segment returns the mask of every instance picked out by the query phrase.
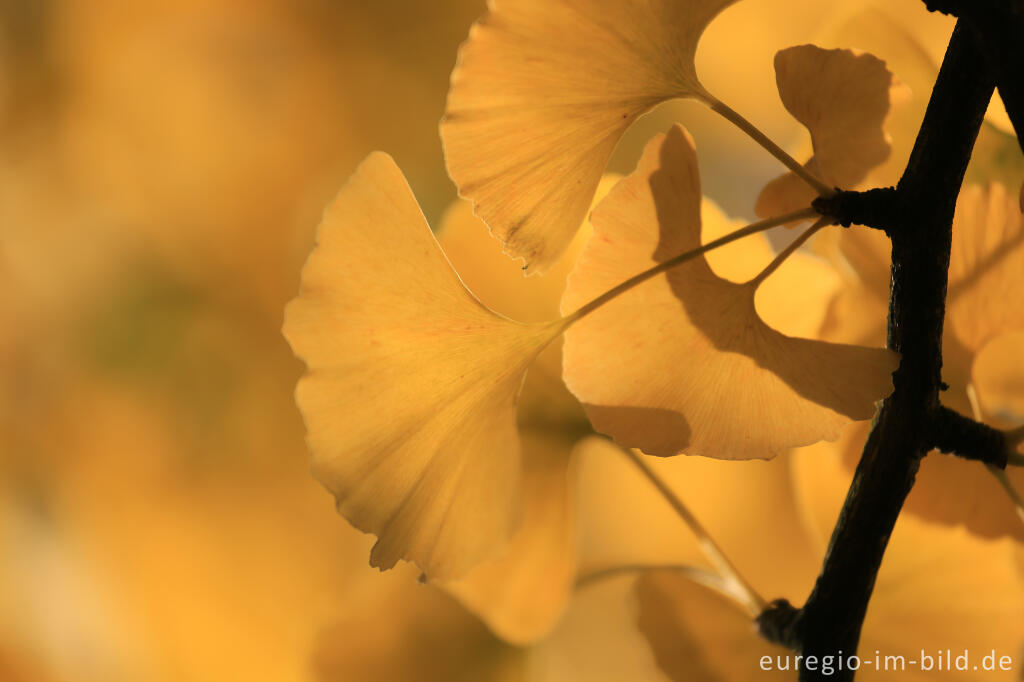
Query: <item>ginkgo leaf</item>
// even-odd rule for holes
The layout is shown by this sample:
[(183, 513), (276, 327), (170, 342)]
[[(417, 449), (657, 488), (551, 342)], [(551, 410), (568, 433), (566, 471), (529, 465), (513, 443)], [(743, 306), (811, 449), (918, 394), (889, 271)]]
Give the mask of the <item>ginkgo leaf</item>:
[(368, 157), (327, 210), (317, 235), (317, 244), (304, 269), (300, 295), (286, 309), (284, 334), (308, 368), (295, 393), (306, 422), (315, 476), (336, 496), (338, 511), (356, 527), (379, 537), (370, 557), (372, 565), (389, 569), (399, 558), (415, 562), (431, 579), (454, 579), (496, 552), (514, 529), (520, 495), (520, 458), (514, 405), (528, 364), (559, 331), (557, 323), (525, 325), (491, 312), (466, 289), (440, 250), (400, 170), (389, 156), (377, 152)]
[[(755, 298), (756, 311), (769, 326), (791, 336), (815, 337), (820, 329), (830, 302), (837, 292), (840, 280), (830, 265), (819, 257), (799, 251), (792, 254), (773, 275), (759, 286)], [(746, 282), (757, 275), (774, 256), (770, 242), (764, 234), (754, 234), (708, 252), (705, 256), (714, 274), (737, 283)], [(745, 226), (742, 221), (731, 219), (711, 200), (703, 198), (701, 212), (701, 243), (706, 244)], [(814, 282), (814, 286), (806, 286), (806, 282)]]
[(500, 556), (476, 567), (463, 579), (443, 586), (467, 608), (480, 616), (498, 636), (511, 643), (525, 645), (537, 640), (548, 633), (560, 617), (571, 594), (576, 575), (576, 515), (574, 503), (575, 474), (570, 467), (571, 442), (559, 437), (546, 437), (527, 433), (523, 435), (524, 491), (522, 522)]
[(955, 22), (952, 18), (938, 13), (925, 14), (916, 11), (916, 7), (891, 3), (864, 3), (867, 5), (825, 30), (819, 40), (834, 45), (853, 45), (884, 60), (888, 68), (899, 77), (913, 96), (893, 107), (884, 125), (891, 138), (892, 149), (887, 160), (869, 173), (863, 184), (874, 186), (891, 186), (897, 183), (908, 160), (928, 102), (927, 95), (934, 85), (940, 61)]
[[(589, 429), (581, 407), (561, 382), (561, 339), (548, 345), (529, 369), (519, 400), (518, 423), (523, 455), (523, 510), (521, 524), (499, 556), (476, 567), (461, 580), (441, 585), (504, 640), (518, 644), (534, 642), (548, 633), (561, 615), (572, 591), (577, 561), (575, 490), (577, 478), (572, 453), (577, 439)], [(569, 272), (591, 229), (585, 224), (559, 262), (544, 274), (526, 278), (517, 264), (502, 253), (500, 242), (492, 237), (481, 220), (472, 214), (469, 202), (457, 201), (445, 214), (437, 237), (446, 254), (465, 282), (489, 307), (528, 322), (558, 318), (558, 305)], [(604, 195), (617, 178), (607, 176), (597, 194)]]
[(445, 211), (436, 234), (445, 254), (464, 282), (483, 302), (495, 311), (524, 322), (541, 322), (559, 318), (558, 303), (568, 275), (589, 234), (589, 229), (581, 229), (557, 264), (541, 275), (526, 277), (518, 263), (502, 253), (501, 243), (489, 233), (485, 223), (473, 214), (471, 202), (458, 200)]
[[(511, 318), (525, 322), (542, 322), (558, 318), (560, 298), (565, 288), (567, 278), (592, 231), (588, 218), (583, 221), (573, 239), (558, 260), (543, 274), (525, 276), (520, 264), (503, 253), (501, 242), (489, 233), (486, 223), (473, 213), (471, 202), (460, 199), (452, 203), (443, 215), (437, 237), (447, 257), (468, 287), (490, 308)], [(590, 207), (591, 211), (623, 177), (618, 173), (607, 173), (602, 176)]]
[[(826, 50), (813, 45), (804, 45), (785, 49), (776, 54), (775, 65), (779, 92), (786, 109), (807, 128), (811, 136), (813, 155), (804, 167), (831, 186), (849, 190), (859, 184), (870, 171), (889, 157), (890, 141), (883, 127), (892, 105), (907, 99), (910, 91), (886, 67), (885, 63), (872, 55), (851, 50)], [(782, 214), (807, 206), (818, 194), (793, 173), (789, 172), (771, 181), (762, 191), (755, 208), (758, 215), (765, 217)]]
[[(445, 213), (437, 237), (446, 255), (466, 285), (491, 309), (520, 321), (539, 322), (559, 318), (559, 304), (569, 274), (592, 231), (589, 220), (585, 221), (561, 258), (543, 274), (526, 277), (518, 264), (502, 253), (501, 243), (488, 233), (486, 225), (472, 213), (471, 204), (464, 200), (456, 200)], [(577, 400), (568, 392), (562, 381), (562, 339), (558, 338), (545, 347), (529, 370), (518, 408), (520, 432), (535, 430), (543, 434), (556, 430), (578, 436), (589, 431), (589, 424)], [(604, 198), (621, 176), (609, 173), (603, 176), (594, 199), (595, 203)]]
[(986, 187), (971, 185), (963, 187), (958, 198), (953, 226), (953, 241), (950, 256), (948, 304), (949, 324), (958, 341), (971, 352), (978, 352), (983, 345), (997, 334), (1024, 329), (1024, 301), (1020, 294), (1024, 286), (1024, 218), (1014, 197), (1000, 184), (994, 183)]
[(638, 626), (650, 645), (659, 666), (672, 681), (681, 682), (698, 680), (738, 682), (748, 680), (793, 680), (792, 672), (773, 669), (766, 671), (760, 665), (761, 656), (771, 656), (773, 665), (777, 657), (787, 658), (791, 653), (786, 649), (761, 639), (751, 618), (743, 609), (720, 593), (697, 583), (676, 572), (660, 570), (646, 572), (636, 583), (636, 592), (639, 605)]
[[(765, 324), (754, 309), (755, 283), (739, 284), (717, 277), (701, 256), (639, 285), (579, 320), (566, 334), (564, 376), (597, 430), (610, 435), (622, 445), (658, 455), (697, 454), (728, 459), (769, 458), (787, 448), (835, 437), (848, 421), (871, 418), (875, 402), (891, 391), (891, 376), (898, 359), (888, 350), (833, 344), (786, 336)], [(561, 305), (567, 313), (630, 277), (700, 245), (700, 187), (693, 141), (681, 126), (649, 142), (637, 170), (618, 185), (591, 217), (596, 231), (577, 263)], [(637, 318), (648, 321), (642, 330), (634, 325)]]
[(551, 265), (567, 245), (580, 224), (617, 141), (634, 120), (660, 102), (673, 98), (708, 97), (696, 76), (694, 59), (699, 38), (712, 19), (734, 0), (646, 0), (640, 4), (604, 0), (491, 0), (489, 13), (475, 25), (460, 52), (441, 129), (448, 169), (462, 196), (473, 200), (475, 211), (505, 244), (507, 254), (525, 260), (528, 271), (543, 271)]

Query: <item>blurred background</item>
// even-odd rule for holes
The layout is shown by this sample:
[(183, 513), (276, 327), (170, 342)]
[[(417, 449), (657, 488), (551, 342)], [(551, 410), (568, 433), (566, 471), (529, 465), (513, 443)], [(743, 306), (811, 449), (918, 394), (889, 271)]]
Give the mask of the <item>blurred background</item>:
[[(415, 586), (415, 573), (400, 569), (384, 576), (366, 566), (371, 539), (354, 532), (333, 510), (332, 498), (309, 477), (302, 425), (291, 395), (302, 368), (280, 335), (283, 305), (294, 296), (321, 210), (368, 151), (381, 148), (397, 158), (433, 224), (456, 195), (445, 171), (437, 129), (457, 48), (485, 0), (0, 0), (0, 680), (286, 680), (463, 679), (454, 662), (482, 656), (491, 662), (516, 655), (442, 595)], [(788, 148), (805, 144), (802, 130), (786, 116), (775, 92), (771, 56), (781, 47), (811, 41), (870, 3), (746, 0), (725, 12), (708, 32), (697, 66), (707, 86)], [(631, 131), (617, 152), (611, 169), (629, 172), (648, 136), (681, 119), (696, 136), (707, 192), (737, 217), (749, 217), (760, 185), (782, 169), (745, 138), (690, 103), (663, 106)], [(923, 49), (937, 61), (951, 24), (909, 0), (885, 5), (921, 34)], [(427, 655), (433, 667), (409, 668), (404, 658)]]

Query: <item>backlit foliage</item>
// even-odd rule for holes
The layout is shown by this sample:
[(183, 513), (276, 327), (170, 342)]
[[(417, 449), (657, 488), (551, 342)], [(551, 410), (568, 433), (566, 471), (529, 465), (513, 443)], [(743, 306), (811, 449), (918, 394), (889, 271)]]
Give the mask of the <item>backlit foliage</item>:
[[(161, 3), (0, 0), (0, 654), (0, 679), (14, 682), (249, 681), (499, 682), (765, 680), (757, 660), (786, 650), (759, 637), (752, 623), (765, 598), (802, 603), (813, 585), (860, 452), (901, 357), (885, 348), (890, 243), (879, 230), (838, 226), (810, 205), (818, 196), (896, 183), (907, 161), (952, 24), (914, 0), (453, 0), (440, 3), (225, 0)], [(1010, 493), (980, 464), (934, 453), (925, 459), (882, 566), (860, 640), (863, 656), (948, 648), (1013, 655), (1014, 672), (957, 679), (1014, 679), (1024, 667), (1024, 523)], [(1024, 158), (999, 102), (987, 114), (956, 210), (944, 333), (943, 405), (1002, 430), (1024, 423), (1024, 224), (1018, 199)], [(1010, 487), (1024, 488), (1021, 468), (1008, 468)]]

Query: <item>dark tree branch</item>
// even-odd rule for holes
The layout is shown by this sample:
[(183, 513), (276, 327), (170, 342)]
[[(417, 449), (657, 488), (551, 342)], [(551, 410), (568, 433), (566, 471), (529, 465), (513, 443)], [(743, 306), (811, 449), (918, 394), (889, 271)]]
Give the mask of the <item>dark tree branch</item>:
[(862, 192), (841, 190), (831, 197), (819, 197), (812, 202), (812, 206), (822, 215), (832, 217), (837, 224), (847, 227), (856, 224), (883, 230), (888, 234), (891, 227), (896, 224), (896, 213), (898, 206), (896, 188), (887, 188), (877, 188)]
[(957, 16), (969, 26), (977, 39), (996, 84), (1023, 150), (1022, 134), (1024, 127), (1024, 75), (1024, 0), (925, 0), (927, 9)]
[(1003, 432), (964, 416), (941, 405), (932, 416), (931, 446), (944, 453), (982, 462), (1003, 469), (1007, 466), (1008, 452), (1006, 437)]
[[(939, 407), (946, 286), (955, 202), (994, 86), (974, 37), (960, 22), (954, 30), (908, 164), (895, 191), (898, 195), (895, 222), (887, 228), (892, 240), (891, 290), (887, 345), (903, 356), (894, 378), (894, 392), (885, 402), (867, 442), (834, 532), (822, 572), (802, 611), (803, 653), (819, 656), (855, 651), (867, 606), (888, 540), (915, 478), (921, 459), (929, 448), (930, 417)], [(820, 673), (804, 670), (801, 681), (824, 680)]]
[[(891, 290), (887, 345), (901, 354), (901, 364), (894, 376), (894, 392), (884, 403), (863, 452), (841, 512), (819, 577), (802, 610), (777, 601), (757, 620), (762, 633), (773, 640), (800, 650), (805, 656), (831, 656), (856, 652), (864, 616), (888, 540), (915, 478), (921, 459), (932, 446), (934, 415), (940, 412), (941, 348), (953, 216), (956, 199), (994, 84), (972, 31), (958, 21), (947, 51), (907, 167), (896, 189), (845, 197), (830, 208), (844, 215), (838, 217), (884, 229), (892, 241)], [(831, 677), (805, 669), (800, 672), (800, 681), (852, 680), (854, 672), (846, 669)], [(862, 206), (870, 194), (879, 206)]]

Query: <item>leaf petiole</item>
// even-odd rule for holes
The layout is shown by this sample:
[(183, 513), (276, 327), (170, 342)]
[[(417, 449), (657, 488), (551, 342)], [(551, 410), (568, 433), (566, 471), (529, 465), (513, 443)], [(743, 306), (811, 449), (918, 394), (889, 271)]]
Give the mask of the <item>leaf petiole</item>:
[(767, 603), (744, 578), (707, 531), (669, 486), (643, 461), (643, 457), (633, 449), (619, 448), (633, 462), (661, 494), (673, 509), (691, 530), (697, 539), (702, 551), (715, 567), (726, 589), (722, 592), (737, 599), (747, 610), (755, 618), (763, 612)]
[(998, 481), (1013, 503), (1018, 517), (1024, 523), (1024, 502), (1019, 493), (1013, 485), (1005, 471), (991, 465), (986, 464), (986, 467)]
[[(1024, 523), (1024, 501), (1004, 470), (986, 463), (986, 468), (997, 480), (1012, 502), (1019, 519)], [(980, 402), (973, 384), (968, 384), (966, 391), (974, 419), (979, 422), (983, 421), (983, 413)], [(1006, 433), (1009, 449), (1013, 449), (1013, 431)], [(1018, 454), (1012, 452), (1008, 457), (1008, 464), (1014, 463), (1012, 455)], [(1021, 432), (1019, 437), (1024, 437), (1024, 427), (1015, 430)]]
[(830, 197), (835, 194), (835, 190), (829, 187), (786, 152), (749, 121), (730, 107), (713, 96), (705, 92), (702, 99), (711, 109), (735, 125), (771, 154), (816, 191), (821, 197)]
[(757, 275), (746, 284), (756, 289), (760, 284), (779, 268), (786, 259), (787, 259), (811, 237), (815, 233), (822, 228), (831, 223), (831, 218), (822, 216), (773, 259), (774, 260)]
[(730, 596), (725, 580), (718, 574), (709, 570), (686, 564), (623, 564), (595, 570), (578, 576), (575, 585), (578, 590), (602, 581), (628, 574), (662, 570), (679, 572), (691, 580), (726, 595)]
[(1024, 465), (1024, 456), (1015, 450), (1024, 442), (1024, 425), (1013, 429), (1005, 432), (1005, 436), (1009, 452), (1008, 456), (1010, 464), (1019, 466)]
[(700, 247), (680, 254), (630, 278), (585, 304), (562, 319), (564, 329), (611, 300), (644, 282), (662, 273), (705, 253), (747, 236), (793, 221), (818, 216), (818, 212), (812, 207), (757, 222), (744, 227)]

